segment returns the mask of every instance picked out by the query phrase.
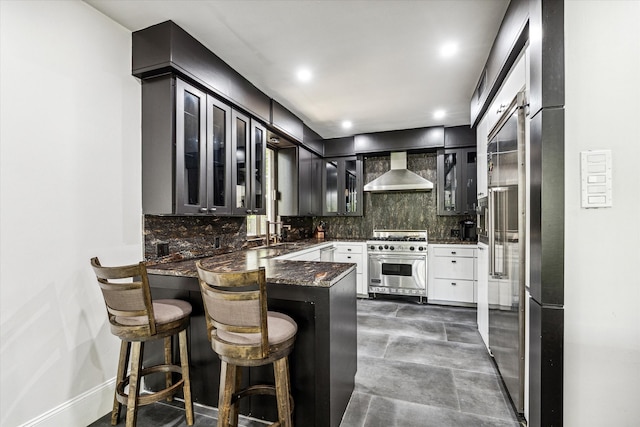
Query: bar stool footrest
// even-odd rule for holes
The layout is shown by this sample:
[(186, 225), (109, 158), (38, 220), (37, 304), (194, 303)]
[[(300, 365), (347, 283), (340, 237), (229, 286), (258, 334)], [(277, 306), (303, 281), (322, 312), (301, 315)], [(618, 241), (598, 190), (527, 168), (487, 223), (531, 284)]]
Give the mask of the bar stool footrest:
[[(174, 373), (178, 374), (182, 377), (173, 384), (163, 389), (151, 393), (138, 396), (137, 401), (139, 406), (142, 406), (157, 402), (172, 396), (182, 389), (184, 382), (181, 367), (177, 365), (160, 364), (151, 367), (145, 368), (140, 371), (140, 376), (141, 378), (147, 375), (159, 373)], [(124, 380), (118, 383), (116, 387), (116, 399), (120, 404), (127, 405), (129, 395), (125, 392), (125, 388), (130, 380), (130, 375), (127, 375)]]

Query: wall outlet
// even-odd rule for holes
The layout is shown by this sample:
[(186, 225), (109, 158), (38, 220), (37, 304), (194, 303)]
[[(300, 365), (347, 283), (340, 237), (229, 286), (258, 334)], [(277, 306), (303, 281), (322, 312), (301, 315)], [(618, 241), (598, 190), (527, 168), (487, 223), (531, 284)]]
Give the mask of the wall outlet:
[(460, 236), (460, 230), (458, 229), (451, 229), (450, 232), (450, 237), (455, 237), (459, 238)]
[(161, 243), (157, 243), (156, 250), (157, 248), (157, 257), (161, 257), (169, 255), (169, 244), (165, 242)]
[(214, 240), (214, 247), (215, 249), (220, 248), (220, 237), (215, 237)]

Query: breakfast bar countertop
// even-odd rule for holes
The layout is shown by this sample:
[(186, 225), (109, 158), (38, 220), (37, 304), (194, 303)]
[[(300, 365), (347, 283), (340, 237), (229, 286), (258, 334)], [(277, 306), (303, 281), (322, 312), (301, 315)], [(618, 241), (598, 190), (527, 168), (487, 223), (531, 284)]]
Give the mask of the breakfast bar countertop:
[[(224, 272), (253, 270), (264, 266), (267, 283), (291, 285), (321, 287), (330, 287), (339, 281), (355, 268), (356, 264), (344, 263), (284, 260), (277, 260), (272, 257), (282, 254), (283, 250), (276, 248), (249, 249), (210, 257), (201, 258), (203, 266), (208, 269)], [(149, 264), (147, 268), (148, 274), (184, 277), (197, 277), (197, 272), (195, 264), (198, 259), (190, 259), (159, 264)]]

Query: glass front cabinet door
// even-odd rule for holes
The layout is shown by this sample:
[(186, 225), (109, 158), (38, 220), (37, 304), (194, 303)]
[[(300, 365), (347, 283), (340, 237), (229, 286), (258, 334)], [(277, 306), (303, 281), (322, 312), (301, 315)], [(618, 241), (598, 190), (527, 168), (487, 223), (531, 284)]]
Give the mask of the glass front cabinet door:
[(230, 210), (230, 199), (228, 190), (230, 174), (230, 150), (228, 146), (231, 135), (231, 108), (194, 87), (176, 78), (176, 200), (175, 213), (228, 214)]
[(207, 211), (206, 182), (206, 155), (207, 151), (206, 140), (206, 94), (180, 80), (176, 80), (176, 87), (176, 213), (202, 213)]
[(238, 215), (256, 214), (261, 215), (265, 213), (265, 194), (264, 190), (265, 172), (266, 138), (266, 128), (249, 117), (234, 110), (232, 114), (232, 157), (233, 169), (232, 174), (233, 184), (232, 204), (233, 206), (232, 213)]
[(362, 206), (362, 159), (355, 157), (326, 159), (325, 163), (323, 192), (325, 201), (323, 214), (329, 216), (333, 215), (340, 216), (362, 216), (363, 209)]

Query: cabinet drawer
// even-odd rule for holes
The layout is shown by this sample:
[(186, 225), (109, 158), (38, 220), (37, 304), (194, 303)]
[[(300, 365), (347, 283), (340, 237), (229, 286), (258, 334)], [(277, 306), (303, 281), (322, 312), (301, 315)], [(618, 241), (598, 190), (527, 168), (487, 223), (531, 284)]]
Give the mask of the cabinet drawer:
[(363, 253), (363, 246), (365, 245), (359, 244), (347, 244), (339, 243), (341, 244), (336, 244), (336, 252), (339, 253), (355, 253), (359, 254)]
[(428, 295), (429, 298), (434, 300), (451, 301), (471, 303), (475, 302), (474, 299), (474, 280), (460, 280), (436, 279), (430, 285)]
[(334, 253), (334, 262), (354, 263), (357, 264), (357, 273), (361, 273), (364, 271), (364, 267), (363, 256), (358, 254)]
[(439, 257), (444, 256), (453, 257), (451, 256), (458, 257), (475, 257), (475, 248), (473, 247), (464, 248), (456, 247), (435, 247), (432, 248), (434, 256)]
[(457, 257), (447, 256), (449, 257), (442, 256), (438, 257), (433, 257), (430, 267), (434, 278), (464, 279), (469, 280), (474, 280), (474, 258)]

